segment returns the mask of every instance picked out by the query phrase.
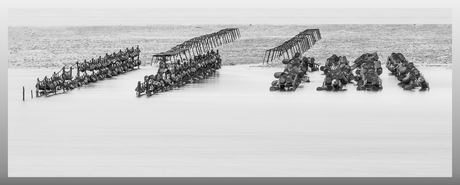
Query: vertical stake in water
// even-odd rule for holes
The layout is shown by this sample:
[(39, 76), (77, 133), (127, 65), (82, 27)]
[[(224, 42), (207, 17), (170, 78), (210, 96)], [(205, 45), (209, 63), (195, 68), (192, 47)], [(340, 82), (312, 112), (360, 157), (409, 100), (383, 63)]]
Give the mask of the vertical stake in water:
[(31, 89), (31, 97), (33, 100), (33, 91)]
[(25, 101), (25, 89), (23, 85), (23, 101)]
[(79, 78), (80, 77), (80, 73), (78, 61), (76, 62), (77, 68), (77, 77)]

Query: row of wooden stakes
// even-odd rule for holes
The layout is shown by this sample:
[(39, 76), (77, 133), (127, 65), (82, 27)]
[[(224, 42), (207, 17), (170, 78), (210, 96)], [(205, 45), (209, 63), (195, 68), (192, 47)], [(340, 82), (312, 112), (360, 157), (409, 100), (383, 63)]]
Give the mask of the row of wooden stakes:
[(271, 61), (278, 59), (283, 56), (283, 59), (289, 59), (293, 57), (295, 53), (299, 53), (303, 54), (304, 53), (312, 47), (317, 41), (321, 39), (321, 34), (319, 30), (320, 29), (306, 29), (298, 34), (292, 38), (286, 41), (282, 44), (276, 47), (266, 50), (262, 64), (267, 63), (267, 64)]

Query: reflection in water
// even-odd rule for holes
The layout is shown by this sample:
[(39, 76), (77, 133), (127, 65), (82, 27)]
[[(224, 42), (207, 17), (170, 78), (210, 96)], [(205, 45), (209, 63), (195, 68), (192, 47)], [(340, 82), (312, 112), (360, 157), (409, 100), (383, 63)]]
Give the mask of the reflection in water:
[(224, 66), (217, 74), (199, 83), (189, 84), (177, 90), (157, 94), (151, 97), (136, 97), (134, 90), (138, 80), (142, 80), (145, 74), (155, 73), (157, 69), (148, 67), (54, 96), (29, 99), (30, 95), (22, 102), (22, 86), (26, 86), (26, 94), (34, 89), (35, 79), (52, 73), (52, 70), (8, 69), (8, 176), (319, 176), (452, 176), (452, 70), (439, 68), (421, 68), (422, 72), (429, 81), (432, 89), (428, 92), (406, 92), (397, 86), (397, 80), (385, 71), (382, 75), (384, 89), (380, 92), (357, 92), (354, 85), (348, 85), (346, 92), (328, 92), (316, 91), (316, 87), (320, 86), (324, 77), (319, 73), (309, 74), (312, 82), (304, 84), (295, 92), (270, 92), (269, 87), (274, 73), (280, 69), (253, 68), (246, 66)]

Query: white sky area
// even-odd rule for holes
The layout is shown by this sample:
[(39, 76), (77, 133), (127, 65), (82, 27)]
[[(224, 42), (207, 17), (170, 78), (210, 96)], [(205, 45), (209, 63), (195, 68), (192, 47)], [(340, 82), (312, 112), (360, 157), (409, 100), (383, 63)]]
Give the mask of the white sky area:
[(317, 24), (451, 24), (451, 14), (450, 9), (322, 9), (318, 8), (312, 9), (173, 9), (78, 9), (74, 9), (60, 8), (58, 9), (18, 9), (10, 10), (9, 15), (9, 26), (144, 26), (160, 24), (196, 25), (213, 24), (260, 24), (283, 25), (298, 24), (296, 25)]
[(10, 8), (240, 8), (238, 9), (245, 8), (452, 8), (454, 1), (452, 0), (438, 0), (434, 1), (430, 0), (415, 1), (411, 0), (389, 0), (379, 1), (357, 0), (318, 0), (314, 1), (310, 0), (162, 0), (158, 1), (146, 0), (84, 0), (72, 1), (50, 0), (14, 0), (12, 1), (6, 1), (7, 7)]
[(43, 0), (37, 1), (27, 0), (6, 1), (8, 9), (8, 26), (111, 26), (115, 25), (126, 26), (132, 25), (179, 24), (183, 25), (200, 24), (323, 24), (452, 24), (453, 11), (452, 1), (443, 0), (431, 1), (417, 1), (395, 0), (375, 1), (353, 0), (349, 1), (329, 0), (312, 1), (308, 0), (269, 0), (265, 1), (255, 0), (180, 0), (167, 1), (127, 0), (122, 1), (96, 0), (63, 1), (51, 0)]

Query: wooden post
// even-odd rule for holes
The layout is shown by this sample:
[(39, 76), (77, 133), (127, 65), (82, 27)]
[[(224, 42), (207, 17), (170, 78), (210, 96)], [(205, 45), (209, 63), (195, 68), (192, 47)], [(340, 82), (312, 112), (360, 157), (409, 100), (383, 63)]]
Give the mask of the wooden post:
[(270, 51), (267, 57), (267, 64), (272, 61), (271, 59), (271, 55), (274, 51), (275, 50), (270, 50)]
[(277, 50), (273, 50), (275, 51), (272, 51), (272, 55), (270, 61), (273, 61), (273, 58), (275, 54), (276, 51), (277, 53)]
[[(190, 49), (186, 50), (188, 51), (189, 57), (189, 58), (193, 58), (190, 52)], [(193, 51), (193, 50), (192, 49), (192, 51)]]
[(202, 42), (203, 42), (200, 38), (200, 41), (198, 43), (199, 54), (202, 54), (203, 52), (203, 46)]
[(207, 50), (206, 45), (206, 38), (205, 38), (200, 42), (202, 42), (203, 52), (201, 53), (206, 53)]
[(153, 65), (153, 64), (154, 60), (153, 62), (154, 56), (152, 54), (151, 65), (152, 67)]
[(311, 35), (312, 41), (312, 46), (315, 45), (316, 42), (316, 38), (312, 36)]
[(25, 87), (23, 85), (23, 101), (25, 101)]
[(186, 49), (183, 54), (184, 54), (186, 60), (188, 60), (188, 59), (186, 51)]
[(296, 45), (297, 48), (301, 56), (302, 56), (303, 53), (302, 49), (303, 51), (302, 47), (301, 42), (298, 42)]
[(266, 58), (267, 52), (267, 50), (264, 54), (263, 61), (262, 62), (262, 66), (264, 63)]
[(209, 40), (209, 38), (206, 38), (204, 41), (205, 50), (204, 52), (205, 54), (208, 50), (209, 52), (210, 47)]
[(212, 45), (211, 38), (207, 38), (206, 41), (207, 47), (207, 51), (210, 51), (212, 49)]
[(211, 37), (209, 38), (210, 46), (210, 50), (211, 50), (215, 47), (216, 47), (214, 44), (213, 37)]
[(215, 43), (215, 40), (213, 35), (210, 39), (211, 43), (211, 49), (217, 47)]
[(267, 50), (265, 53), (264, 59), (263, 62), (265, 62), (266, 60), (268, 66), (268, 58), (270, 55), (270, 50)]
[(79, 63), (77, 61), (76, 65), (77, 63), (77, 77), (81, 77), (80, 76)]
[(206, 53), (207, 49), (206, 51), (206, 45), (205, 41), (207, 40), (203, 39), (201, 42), (203, 43), (201, 43), (202, 49), (202, 54)]
[(211, 42), (211, 49), (215, 48), (216, 47), (217, 47), (214, 40), (214, 36), (210, 37), (209, 39)]
[(33, 91), (31, 89), (31, 97), (33, 100)]
[(302, 53), (305, 53), (308, 49), (306, 47), (306, 41), (304, 38), (302, 41)]

